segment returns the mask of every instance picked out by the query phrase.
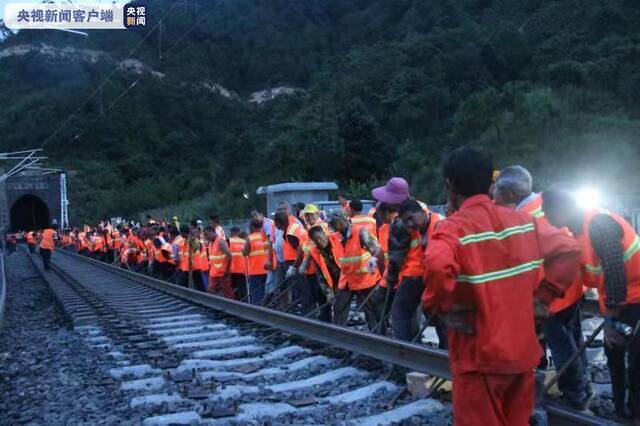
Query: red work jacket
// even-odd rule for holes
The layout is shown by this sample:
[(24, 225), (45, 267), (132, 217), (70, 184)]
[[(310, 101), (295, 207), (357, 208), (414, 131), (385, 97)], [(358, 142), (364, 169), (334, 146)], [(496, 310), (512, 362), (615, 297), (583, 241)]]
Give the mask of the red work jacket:
[[(570, 286), (579, 268), (580, 247), (576, 241), (565, 232), (537, 219), (526, 213), (495, 205), (486, 195), (477, 195), (467, 199), (456, 213), (441, 222), (434, 232), (425, 253), (426, 271), (426, 285), (422, 300), (426, 308), (434, 313), (449, 312), (454, 304), (472, 306), (474, 311), (465, 318), (475, 329), (475, 334), (465, 334), (455, 330), (449, 330), (449, 356), (453, 374), (473, 371), (489, 374), (516, 374), (529, 371), (538, 364), (542, 353), (536, 334), (533, 308), (534, 296), (548, 304)], [(544, 263), (546, 280), (541, 286), (538, 282), (539, 270)]]

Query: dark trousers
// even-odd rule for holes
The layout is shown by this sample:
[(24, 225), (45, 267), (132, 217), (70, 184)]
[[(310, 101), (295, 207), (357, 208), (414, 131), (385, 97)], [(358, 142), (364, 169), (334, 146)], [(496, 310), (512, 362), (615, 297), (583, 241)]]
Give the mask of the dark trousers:
[[(419, 331), (417, 321), (418, 316), (417, 311), (421, 303), (421, 297), (424, 290), (424, 280), (420, 277), (404, 277), (395, 292), (391, 306), (391, 315), (393, 334), (396, 339), (408, 341), (413, 341)], [(439, 348), (444, 349), (448, 348), (446, 327), (443, 322), (436, 317), (431, 320), (438, 336), (439, 344)]]
[[(334, 322), (339, 325), (346, 325), (349, 318), (350, 307), (352, 299), (355, 297), (357, 306), (360, 307), (369, 294), (376, 289), (377, 286), (373, 286), (366, 289), (352, 291), (347, 289), (343, 290), (337, 290), (335, 294), (334, 311)], [(370, 331), (375, 330), (381, 319), (382, 306), (375, 303), (372, 296), (361, 309), (364, 313), (367, 324)]]
[(317, 274), (307, 274), (302, 282), (301, 303), (301, 315), (306, 316), (320, 307), (324, 307), (318, 312), (316, 312), (312, 318), (317, 318), (322, 321), (327, 322), (331, 322), (331, 306), (327, 304), (327, 300), (325, 295), (321, 289)]
[(261, 305), (263, 301), (265, 294), (265, 290), (267, 275), (265, 274), (261, 274), (259, 275), (249, 275), (248, 281), (249, 287), (249, 300), (251, 304), (256, 305)]
[(234, 300), (242, 300), (246, 301), (247, 297), (247, 285), (246, 274), (232, 273), (231, 276), (231, 285), (233, 289), (234, 293)]
[(175, 266), (172, 264), (168, 262), (159, 262), (158, 267), (158, 278), (162, 280), (169, 281), (173, 279), (175, 272)]
[[(204, 282), (201, 271), (197, 270), (191, 271), (193, 283), (193, 289), (204, 292), (207, 291), (207, 283)], [(185, 287), (189, 287), (189, 271), (184, 271), (180, 273), (180, 285)]]
[[(579, 302), (549, 317), (544, 326), (544, 332), (548, 346), (551, 351), (553, 362), (557, 371), (561, 369), (578, 349), (583, 340), (581, 324), (581, 315)], [(572, 362), (566, 371), (558, 380), (558, 388), (567, 399), (579, 402), (585, 401), (589, 390), (589, 383), (586, 370), (587, 366), (586, 354), (583, 350), (582, 355)]]
[(28, 248), (30, 253), (33, 254), (35, 251), (35, 244), (28, 244)]
[[(640, 332), (629, 338), (625, 347), (615, 348), (607, 348), (605, 344), (605, 352), (610, 373), (614, 400), (616, 411), (621, 416), (625, 411), (625, 407), (628, 409), (632, 417), (637, 420), (640, 419)], [(627, 324), (635, 329), (640, 319), (640, 304), (631, 304), (622, 307), (618, 319), (622, 322)]]
[(44, 269), (45, 271), (49, 271), (50, 269), (51, 250), (50, 249), (46, 249), (40, 248), (40, 253), (42, 257)]
[(396, 339), (408, 341), (412, 341), (418, 330), (416, 319), (416, 313), (421, 300), (421, 296), (424, 289), (424, 282), (422, 278), (416, 277), (405, 277), (396, 290), (391, 309), (391, 313), (393, 334)]
[(393, 288), (385, 287), (380, 286), (372, 297), (375, 304), (381, 307), (381, 318), (383, 318), (382, 322), (379, 326), (378, 330), (374, 330), (377, 334), (386, 335), (389, 327), (389, 320), (391, 313), (391, 309), (395, 295), (395, 291)]

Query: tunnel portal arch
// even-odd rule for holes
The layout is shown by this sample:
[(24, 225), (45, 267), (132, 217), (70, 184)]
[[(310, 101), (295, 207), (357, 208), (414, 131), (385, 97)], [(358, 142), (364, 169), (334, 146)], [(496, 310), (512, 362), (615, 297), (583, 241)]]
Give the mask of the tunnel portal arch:
[(34, 230), (43, 229), (49, 226), (51, 218), (49, 209), (46, 203), (38, 196), (31, 194), (25, 194), (16, 200), (11, 207), (10, 212), (10, 228), (12, 231), (27, 230)]

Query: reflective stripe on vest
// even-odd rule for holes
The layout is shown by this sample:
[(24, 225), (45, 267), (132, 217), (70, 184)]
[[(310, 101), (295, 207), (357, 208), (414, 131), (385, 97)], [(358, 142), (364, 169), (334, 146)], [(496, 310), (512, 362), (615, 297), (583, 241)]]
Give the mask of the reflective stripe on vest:
[(499, 232), (487, 232), (472, 234), (459, 238), (459, 242), (463, 245), (484, 241), (491, 240), (502, 240), (509, 237), (513, 235), (525, 233), (529, 232), (533, 232), (535, 228), (533, 223), (529, 223), (524, 225), (507, 228)]
[(511, 277), (537, 269), (542, 265), (544, 261), (543, 259), (539, 259), (521, 264), (514, 267), (482, 274), (472, 275), (458, 275), (456, 279), (459, 282), (465, 282), (473, 284), (479, 284)]
[[(623, 259), (625, 263), (631, 259), (633, 255), (640, 251), (640, 238), (636, 235), (634, 239), (627, 249), (623, 253)], [(596, 266), (588, 264), (583, 265), (587, 271), (594, 274), (603, 274), (603, 270), (601, 266)]]

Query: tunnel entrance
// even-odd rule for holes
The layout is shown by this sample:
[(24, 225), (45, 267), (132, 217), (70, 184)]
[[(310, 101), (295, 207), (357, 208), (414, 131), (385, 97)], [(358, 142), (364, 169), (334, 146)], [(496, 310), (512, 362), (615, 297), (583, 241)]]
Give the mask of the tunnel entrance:
[(49, 225), (50, 217), (49, 209), (44, 201), (38, 197), (33, 195), (27, 194), (17, 199), (11, 208), (10, 215), (11, 231), (30, 230), (44, 229)]

